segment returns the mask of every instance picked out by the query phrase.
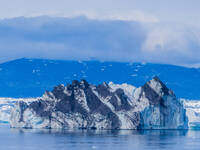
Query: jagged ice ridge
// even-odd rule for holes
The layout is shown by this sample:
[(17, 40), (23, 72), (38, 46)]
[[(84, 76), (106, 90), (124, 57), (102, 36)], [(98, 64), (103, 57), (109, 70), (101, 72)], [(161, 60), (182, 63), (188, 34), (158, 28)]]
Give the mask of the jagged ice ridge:
[(131, 85), (125, 84), (115, 84), (111, 82), (107, 84), (105, 82), (97, 86), (89, 84), (84, 80), (80, 81), (75, 80), (67, 86), (61, 85), (55, 87), (52, 92), (46, 91), (42, 97), (35, 101), (29, 103), (22, 101), (17, 102), (14, 108), (12, 109), (10, 117), (10, 123), (11, 127), (24, 128), (65, 128), (70, 129), (74, 128), (89, 129), (185, 129), (197, 127), (191, 123), (190, 114), (187, 109), (186, 104), (183, 100), (177, 99), (174, 93), (164, 85), (158, 77), (155, 77), (141, 87), (137, 88)]

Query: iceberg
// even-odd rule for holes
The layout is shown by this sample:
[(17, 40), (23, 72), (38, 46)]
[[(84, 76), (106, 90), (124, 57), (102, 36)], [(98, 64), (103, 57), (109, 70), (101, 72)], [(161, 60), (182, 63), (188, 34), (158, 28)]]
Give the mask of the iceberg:
[(191, 120), (188, 111), (183, 102), (175, 96), (174, 92), (166, 87), (158, 77), (155, 77), (139, 88), (126, 84), (115, 84), (111, 82), (107, 84), (106, 82), (96, 86), (91, 84), (84, 80), (79, 81), (75, 80), (66, 86), (62, 85), (57, 86), (51, 91), (46, 91), (44, 95), (36, 100), (31, 102), (21, 101), (16, 102), (15, 107), (12, 109), (10, 117), (10, 126), (16, 128), (45, 128), (88, 129), (187, 129), (191, 126), (189, 122)]
[(33, 101), (37, 100), (37, 98), (8, 98), (4, 97), (6, 98), (0, 98), (0, 124), (8, 124), (10, 121), (10, 115), (12, 110), (17, 102), (22, 101), (29, 103)]
[(184, 107), (186, 110), (186, 115), (188, 118), (188, 128), (191, 129), (200, 129), (200, 101), (198, 100), (191, 100), (181, 99), (182, 103), (183, 103)]

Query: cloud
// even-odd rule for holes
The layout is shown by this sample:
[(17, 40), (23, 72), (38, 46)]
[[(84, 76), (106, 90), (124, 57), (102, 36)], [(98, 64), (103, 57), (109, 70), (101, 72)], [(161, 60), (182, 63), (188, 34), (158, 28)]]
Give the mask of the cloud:
[[(52, 0), (31, 0), (27, 1), (23, 0), (15, 0), (17, 1), (8, 0), (4, 1), (0, 0), (1, 5), (0, 6), (0, 18), (12, 18), (21, 16), (30, 17), (37, 17), (43, 15), (51, 16), (56, 17), (65, 17), (69, 18), (70, 17), (85, 16), (90, 19), (105, 20), (109, 19), (116, 20), (136, 21), (147, 22), (157, 22), (159, 19), (150, 12), (146, 11), (145, 6), (146, 5), (151, 6), (146, 1), (144, 6), (143, 7), (136, 7), (139, 5), (138, 2), (131, 0), (127, 0), (126, 2), (119, 0), (103, 0), (99, 1), (89, 0), (72, 0), (74, 1), (66, 0), (59, 0), (59, 2)], [(9, 11), (13, 9), (15, 11)]]
[(28, 15), (24, 15), (27, 17), (31, 17), (46, 16), (57, 17), (74, 18), (76, 17), (83, 16), (87, 17), (88, 19), (103, 20), (115, 20), (128, 21), (132, 21), (154, 23), (159, 22), (159, 19), (155, 16), (151, 14), (147, 13), (143, 11), (137, 10), (118, 11), (114, 11), (114, 10), (106, 12), (90, 11), (86, 10), (88, 11), (77, 11), (68, 13), (57, 11), (34, 13)]
[(200, 61), (200, 37), (199, 39), (200, 32), (199, 28), (197, 28), (193, 26), (170, 24), (156, 24), (147, 32), (147, 36), (145, 42), (143, 43), (142, 50), (146, 55), (150, 55), (151, 57), (146, 58), (150, 61), (154, 61), (152, 60), (154, 59), (156, 63), (158, 61), (163, 63), (167, 63), (180, 65), (197, 67), (197, 63), (198, 65)]
[[(39, 57), (65, 59), (73, 58), (74, 59), (85, 59), (92, 58), (104, 60), (122, 60), (125, 58), (117, 58), (126, 48), (126, 51), (130, 51), (129, 47), (134, 47), (139, 49), (143, 38), (142, 28), (141, 28), (139, 23), (129, 23), (122, 21), (106, 21), (90, 20), (84, 17), (73, 18), (69, 19), (65, 18), (40, 17), (32, 18), (19, 18), (4, 20), (0, 22), (0, 42), (1, 56), (11, 57)], [(134, 39), (133, 41), (130, 39)]]
[(28, 18), (22, 17), (10, 19), (5, 19), (0, 21), (0, 62), (23, 57), (36, 58), (83, 60), (93, 59), (103, 61), (149, 62), (158, 63), (164, 63), (188, 66), (199, 66), (200, 62), (200, 32), (199, 28), (191, 26), (175, 24), (165, 24), (158, 22), (153, 22), (131, 21), (116, 19), (93, 19), (82, 16), (72, 18), (39, 16), (41, 17), (34, 17)]

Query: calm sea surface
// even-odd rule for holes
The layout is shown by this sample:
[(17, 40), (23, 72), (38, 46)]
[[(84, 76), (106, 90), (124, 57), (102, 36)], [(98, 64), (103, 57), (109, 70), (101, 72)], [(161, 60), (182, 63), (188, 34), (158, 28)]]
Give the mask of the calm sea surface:
[(173, 130), (155, 130), (137, 131), (131, 130), (109, 131), (95, 131), (79, 130), (75, 131), (63, 130), (52, 130), (44, 129), (46, 130), (24, 129), (11, 129), (7, 126), (0, 126), (0, 150), (94, 150), (92, 149), (101, 150), (169, 150), (200, 150), (200, 131)]

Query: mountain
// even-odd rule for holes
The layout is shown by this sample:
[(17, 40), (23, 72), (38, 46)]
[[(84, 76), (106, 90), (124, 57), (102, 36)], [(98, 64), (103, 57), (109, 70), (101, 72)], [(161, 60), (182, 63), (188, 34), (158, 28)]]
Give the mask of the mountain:
[(155, 76), (158, 76), (163, 82), (165, 84), (176, 93), (177, 97), (181, 97), (189, 99), (200, 99), (200, 94), (199, 90), (200, 84), (200, 69), (182, 67), (178, 66), (168, 65), (163, 64), (139, 63), (108, 62), (90, 61), (66, 61), (56, 60), (34, 59), (20, 59), (0, 64), (0, 97), (37, 97), (42, 95), (45, 90), (53, 90), (54, 85), (58, 85), (64, 83), (70, 83), (73, 79), (79, 80), (84, 79), (93, 84), (96, 84), (104, 82), (112, 82), (120, 84), (125, 83), (133, 85), (137, 87), (141, 86)]
[(66, 85), (68, 86), (60, 85), (55, 87), (52, 92), (46, 91), (44, 95), (39, 99), (30, 103), (29, 104), (23, 101), (16, 103), (16, 107), (12, 110), (10, 123), (11, 127), (36, 128), (65, 128), (70, 129), (74, 128), (87, 129), (188, 129), (188, 118), (182, 103), (178, 100), (173, 92), (164, 85), (158, 77), (155, 77), (143, 85), (142, 87), (136, 88), (130, 85), (124, 84), (121, 85), (112, 83), (107, 84), (106, 82), (96, 86), (91, 84), (84, 80), (80, 81), (75, 80), (70, 84)]

